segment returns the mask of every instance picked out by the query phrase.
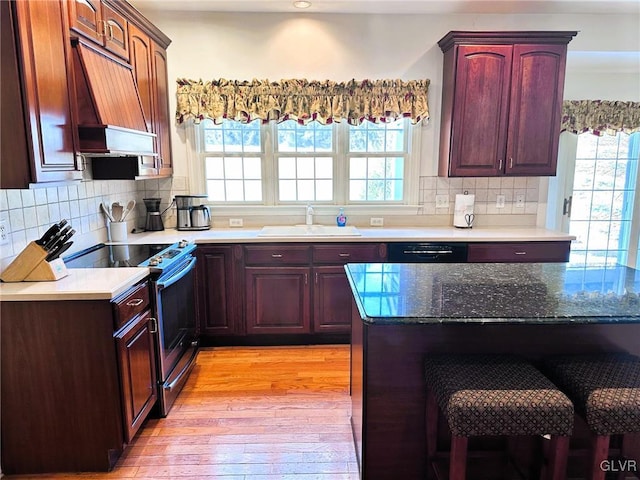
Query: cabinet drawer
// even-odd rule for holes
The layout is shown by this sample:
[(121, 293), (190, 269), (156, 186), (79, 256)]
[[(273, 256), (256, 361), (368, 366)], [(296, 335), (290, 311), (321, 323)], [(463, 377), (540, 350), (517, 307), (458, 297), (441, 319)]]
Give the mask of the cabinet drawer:
[(114, 314), (115, 330), (119, 329), (131, 319), (148, 308), (150, 301), (149, 285), (147, 281), (133, 287), (113, 302)]
[(468, 262), (515, 262), (519, 263), (532, 262), (567, 262), (569, 258), (570, 248), (571, 241), (548, 241), (544, 242), (522, 242), (470, 243), (468, 247)]
[(313, 247), (313, 264), (343, 264), (353, 262), (374, 262), (386, 260), (386, 244), (343, 244), (341, 245), (322, 245)]
[(281, 245), (259, 246), (245, 246), (245, 263), (256, 265), (295, 265), (308, 264), (310, 260), (310, 256), (311, 246), (279, 244)]

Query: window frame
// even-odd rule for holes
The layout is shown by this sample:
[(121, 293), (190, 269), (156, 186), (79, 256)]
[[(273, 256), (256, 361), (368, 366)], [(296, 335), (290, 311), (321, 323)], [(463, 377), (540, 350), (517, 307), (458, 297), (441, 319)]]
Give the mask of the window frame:
[[(278, 132), (274, 121), (260, 126), (264, 149), (262, 165), (263, 187), (263, 202), (224, 203), (204, 201), (220, 215), (290, 215), (299, 213), (300, 208), (311, 202), (317, 214), (335, 213), (336, 207), (345, 207), (351, 214), (373, 215), (416, 215), (419, 210), (419, 190), (420, 156), (423, 122), (414, 125), (407, 118), (406, 139), (408, 152), (404, 167), (404, 198), (402, 202), (348, 202), (348, 159), (349, 125), (345, 122), (334, 124), (334, 150), (331, 154), (334, 158), (333, 200), (329, 202), (315, 202), (299, 201), (279, 202), (277, 198), (277, 158), (274, 143)], [(190, 192), (199, 194), (206, 191), (205, 158), (211, 153), (204, 150), (204, 132), (202, 126), (192, 123), (185, 136), (186, 142)], [(339, 143), (345, 155), (335, 154)], [(272, 182), (272, 188), (265, 188), (267, 182)]]

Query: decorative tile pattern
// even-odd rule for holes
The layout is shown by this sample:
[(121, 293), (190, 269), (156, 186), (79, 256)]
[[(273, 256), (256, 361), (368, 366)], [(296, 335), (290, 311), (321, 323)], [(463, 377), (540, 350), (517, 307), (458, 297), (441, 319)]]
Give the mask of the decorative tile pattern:
[(607, 435), (640, 432), (640, 358), (626, 354), (609, 353), (609, 354), (581, 356), (564, 356), (547, 360), (546, 365), (550, 376), (559, 387), (574, 401), (576, 409), (586, 420), (591, 430), (599, 435)]
[(466, 355), (438, 355), (426, 357), (425, 365), (426, 382), (434, 393), (440, 408), (447, 420), (451, 431), (458, 436), (499, 435), (551, 435), (570, 436), (572, 431), (574, 414), (572, 402), (549, 380), (529, 363), (512, 356)]

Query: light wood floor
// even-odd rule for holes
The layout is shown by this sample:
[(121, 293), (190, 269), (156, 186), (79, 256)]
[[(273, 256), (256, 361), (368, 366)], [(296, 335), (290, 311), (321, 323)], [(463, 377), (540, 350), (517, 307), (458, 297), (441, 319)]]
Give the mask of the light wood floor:
[(129, 478), (155, 480), (171, 479), (270, 480), (356, 480), (357, 467), (349, 422), (350, 409), (349, 384), (349, 345), (334, 346), (270, 347), (227, 347), (201, 350), (198, 361), (185, 387), (167, 418), (148, 420), (121, 458), (114, 470), (107, 474), (91, 474), (20, 476), (4, 477), (8, 479), (124, 479)]

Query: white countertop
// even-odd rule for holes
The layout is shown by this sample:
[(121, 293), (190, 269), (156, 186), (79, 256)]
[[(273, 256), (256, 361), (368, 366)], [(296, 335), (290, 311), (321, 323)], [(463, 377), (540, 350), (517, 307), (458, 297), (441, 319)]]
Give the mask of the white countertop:
[[(460, 229), (453, 227), (399, 227), (395, 228), (357, 228), (362, 236), (282, 237), (258, 237), (260, 229), (231, 228), (189, 232), (170, 229), (158, 232), (149, 232), (128, 235), (127, 244), (172, 243), (185, 239), (200, 245), (227, 243), (250, 243), (307, 242), (312, 243), (359, 242), (431, 241), (436, 242), (457, 241), (461, 242), (560, 241), (567, 241), (576, 238), (568, 234), (535, 227), (527, 227), (521, 228), (505, 227)], [(87, 300), (113, 299), (129, 287), (149, 274), (147, 268), (122, 268), (69, 269), (69, 275), (57, 281), (41, 282), (0, 283), (0, 301)]]
[(503, 227), (462, 229), (453, 227), (407, 227), (385, 228), (363, 228), (357, 227), (362, 236), (347, 236), (259, 237), (260, 228), (229, 228), (225, 229), (213, 228), (209, 230), (192, 232), (169, 229), (158, 232), (147, 232), (139, 234), (129, 234), (128, 238), (126, 243), (134, 244), (155, 243), (172, 243), (182, 239), (193, 241), (197, 244), (222, 243), (232, 243), (237, 242), (250, 243), (297, 242), (308, 242), (312, 243), (323, 242), (368, 242), (377, 241), (384, 242), (407, 241), (443, 241), (479, 242), (496, 241), (506, 242), (515, 241), (570, 241), (576, 237), (565, 233), (534, 227)]
[(93, 269), (89, 268), (75, 269), (68, 269), (69, 275), (56, 281), (0, 283), (0, 301), (91, 300), (111, 300), (125, 291), (131, 286), (149, 275), (149, 269), (133, 267), (131, 268), (105, 268)]

